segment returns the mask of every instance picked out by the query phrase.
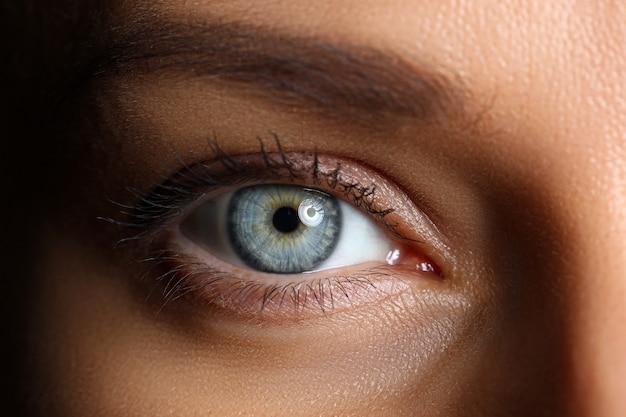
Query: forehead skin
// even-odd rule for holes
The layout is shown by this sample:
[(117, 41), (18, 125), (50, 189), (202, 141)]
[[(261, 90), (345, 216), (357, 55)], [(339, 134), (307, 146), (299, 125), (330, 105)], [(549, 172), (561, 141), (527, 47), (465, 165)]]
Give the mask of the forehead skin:
[[(166, 1), (153, 6), (164, 15), (199, 23), (206, 19), (246, 22), (286, 31), (291, 34), (392, 50), (408, 59), (432, 64), (443, 72), (461, 77), (475, 103), (489, 108), (484, 117), (496, 130), (509, 134), (481, 138), (477, 143), (463, 143), (463, 146), (490, 148), (490, 158), (506, 160), (506, 164), (522, 173), (539, 177), (542, 182), (558, 181), (584, 166), (591, 184), (577, 183), (569, 185), (581, 191), (600, 182), (612, 183), (622, 176), (620, 160), (623, 155), (625, 100), (623, 47), (626, 37), (626, 27), (623, 23), (626, 7), (621, 2), (536, 2), (514, 1), (473, 2), (455, 1), (431, 2), (399, 1), (367, 1), (317, 2), (281, 1), (270, 2)], [(499, 152), (491, 147), (497, 139)], [(516, 139), (506, 141), (503, 136)], [(575, 190), (561, 190), (566, 194)]]
[[(540, 253), (536, 262), (551, 262), (542, 276), (551, 278), (562, 287), (544, 286), (554, 291), (538, 300), (550, 300), (560, 307), (567, 305), (567, 316), (556, 321), (567, 329), (560, 334), (569, 365), (566, 397), (572, 403), (554, 407), (578, 416), (626, 416), (625, 386), (626, 366), (626, 244), (626, 139), (626, 6), (623, 2), (595, 1), (351, 1), (203, 1), (170, 0), (146, 3), (134, 2), (122, 3), (114, 20), (122, 25), (149, 9), (151, 14), (184, 22), (218, 21), (247, 23), (298, 36), (392, 51), (410, 62), (424, 63), (459, 81), (467, 88), (466, 98), (475, 117), (477, 134), (446, 137), (446, 143), (432, 145), (426, 154), (454, 169), (459, 164), (458, 176), (469, 173), (479, 186), (495, 177), (502, 188), (519, 190), (519, 196), (533, 195), (559, 236), (559, 245), (544, 244), (546, 253)], [(315, 144), (322, 150), (355, 155), (395, 174), (409, 192), (419, 193), (417, 178), (423, 175), (412, 156), (420, 155), (422, 142), (411, 141), (406, 134), (386, 138), (386, 143), (363, 145), (347, 137), (343, 142), (320, 138)], [(169, 108), (165, 100), (148, 99), (142, 108), (164, 126), (182, 120), (189, 131), (207, 128), (208, 122), (186, 119), (187, 108)], [(184, 369), (203, 355), (190, 348), (181, 355), (167, 351), (173, 369)], [(149, 148), (139, 143), (126, 145), (125, 151), (150, 158)], [(165, 393), (168, 382), (151, 370), (142, 376), (154, 379)], [(523, 238), (528, 242), (542, 242), (541, 229), (530, 224), (533, 236)], [(534, 270), (534, 259), (525, 259), (526, 272)], [(514, 324), (509, 331), (532, 326), (537, 323)], [(175, 375), (183, 390), (186, 373)], [(181, 134), (178, 145), (193, 148)], [(499, 202), (501, 207), (516, 209), (512, 202)], [(188, 393), (189, 404), (202, 402)], [(548, 338), (553, 335), (548, 330), (535, 335)], [(150, 341), (137, 340), (138, 349)], [(534, 220), (531, 214), (522, 216), (530, 223)], [(107, 392), (111, 402), (119, 397)]]

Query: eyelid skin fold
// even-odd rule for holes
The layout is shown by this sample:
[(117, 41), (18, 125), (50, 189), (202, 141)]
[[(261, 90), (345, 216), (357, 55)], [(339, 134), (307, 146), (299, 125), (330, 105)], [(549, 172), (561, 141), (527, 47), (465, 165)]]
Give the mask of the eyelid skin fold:
[[(157, 282), (166, 304), (174, 300), (190, 300), (219, 316), (256, 321), (290, 321), (333, 313), (379, 302), (411, 290), (418, 282), (441, 282), (443, 272), (433, 254), (437, 254), (437, 247), (428, 240), (436, 231), (402, 191), (364, 163), (331, 155), (319, 155), (315, 152), (284, 152), (277, 141), (278, 152), (266, 152), (261, 143), (261, 153), (230, 156), (211, 141), (215, 159), (206, 163), (181, 163), (182, 167), (133, 206), (123, 205), (126, 219), (111, 221), (139, 232), (122, 241), (141, 246), (145, 263), (150, 265), (147, 282)], [(387, 259), (379, 262), (302, 274), (276, 275), (252, 271), (190, 249), (189, 242), (181, 238), (180, 225), (187, 215), (209, 198), (242, 186), (276, 182), (314, 188), (333, 195), (353, 205), (379, 225), (395, 244)]]

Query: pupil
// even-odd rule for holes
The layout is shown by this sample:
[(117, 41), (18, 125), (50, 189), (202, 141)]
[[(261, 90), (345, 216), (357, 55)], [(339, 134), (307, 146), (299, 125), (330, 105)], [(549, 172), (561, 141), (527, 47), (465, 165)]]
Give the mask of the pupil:
[(298, 226), (300, 222), (297, 211), (290, 207), (282, 207), (277, 210), (274, 214), (273, 219), (273, 224), (275, 228), (279, 231), (284, 233), (288, 233), (294, 231)]

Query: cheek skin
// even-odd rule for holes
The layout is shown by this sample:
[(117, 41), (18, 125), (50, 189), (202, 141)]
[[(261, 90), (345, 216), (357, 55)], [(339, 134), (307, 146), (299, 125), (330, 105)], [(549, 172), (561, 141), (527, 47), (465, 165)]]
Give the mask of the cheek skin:
[[(145, 293), (138, 295), (126, 281), (123, 270), (102, 262), (102, 257), (57, 234), (49, 242), (49, 261), (44, 264), (45, 277), (41, 293), (45, 295), (39, 311), (41, 333), (38, 355), (43, 370), (42, 389), (57, 408), (58, 415), (234, 415), (241, 411), (256, 415), (265, 411), (273, 415), (378, 415), (385, 410), (393, 410), (393, 415), (411, 415), (414, 402), (433, 401), (434, 387), (447, 387), (445, 403), (449, 403), (466, 391), (459, 391), (459, 381), (470, 377), (469, 364), (477, 360), (470, 352), (467, 335), (474, 332), (479, 312), (469, 307), (468, 300), (455, 294), (429, 294), (428, 290), (394, 299), (381, 306), (338, 315), (318, 324), (289, 327), (261, 327), (217, 321), (188, 326), (188, 314), (203, 315), (196, 309), (188, 309), (182, 321), (167, 309), (156, 312), (144, 303)], [(425, 415), (437, 415), (437, 408), (424, 407)]]

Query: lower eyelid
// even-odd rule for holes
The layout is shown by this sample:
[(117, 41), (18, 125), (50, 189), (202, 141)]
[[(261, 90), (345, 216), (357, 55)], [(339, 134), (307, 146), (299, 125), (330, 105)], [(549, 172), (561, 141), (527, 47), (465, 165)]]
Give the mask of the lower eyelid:
[(150, 260), (158, 266), (153, 271), (160, 271), (157, 279), (163, 292), (166, 304), (183, 302), (196, 305), (210, 317), (235, 320), (241, 322), (285, 324), (325, 317), (347, 311), (354, 312), (358, 309), (399, 297), (404, 293), (439, 285), (443, 282), (438, 270), (419, 270), (413, 266), (420, 261), (428, 262), (420, 255), (415, 253), (408, 264), (388, 265), (375, 262), (294, 275), (261, 273), (235, 266), (214, 256), (201, 252), (179, 232), (171, 232), (166, 241), (169, 249), (160, 252)]
[(330, 271), (322, 271), (294, 276), (257, 273), (230, 267), (217, 260), (209, 268), (206, 262), (173, 251), (158, 255), (158, 263), (167, 271), (159, 276), (167, 302), (189, 302), (200, 305), (207, 312), (207, 316), (247, 322), (284, 324), (325, 317), (346, 311), (354, 311), (372, 304), (378, 304), (412, 290), (420, 283), (433, 283), (434, 274), (399, 271), (390, 266), (377, 264), (362, 265)]

